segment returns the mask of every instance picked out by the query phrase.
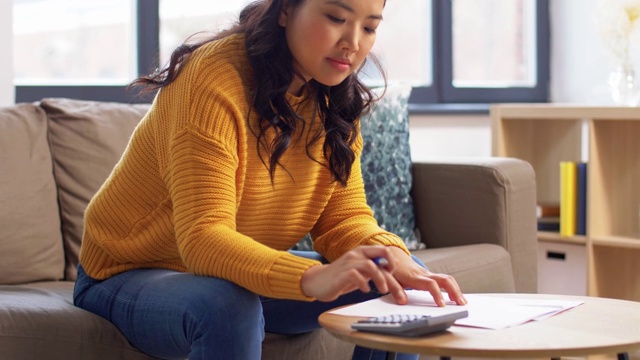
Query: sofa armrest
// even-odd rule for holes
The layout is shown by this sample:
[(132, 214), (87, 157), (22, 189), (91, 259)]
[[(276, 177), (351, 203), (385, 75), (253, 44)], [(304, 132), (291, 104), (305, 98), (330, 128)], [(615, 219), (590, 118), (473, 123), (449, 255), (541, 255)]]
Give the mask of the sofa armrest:
[(412, 194), (415, 208), (416, 224), (426, 249), (482, 243), (492, 243), (504, 247), (510, 254), (517, 292), (537, 292), (537, 239), (536, 216), (536, 191), (535, 174), (529, 163), (519, 159), (491, 157), (450, 160), (446, 162), (414, 163)]

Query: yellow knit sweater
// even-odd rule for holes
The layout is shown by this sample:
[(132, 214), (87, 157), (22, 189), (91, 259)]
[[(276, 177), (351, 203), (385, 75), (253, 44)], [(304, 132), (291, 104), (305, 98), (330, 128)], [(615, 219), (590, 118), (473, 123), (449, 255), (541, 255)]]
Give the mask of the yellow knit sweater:
[[(318, 262), (293, 256), (286, 251), (308, 232), (312, 234), (315, 249), (331, 261), (360, 244), (396, 245), (406, 250), (400, 238), (379, 228), (366, 203), (358, 156), (353, 166), (348, 186), (344, 187), (331, 181), (330, 171), (307, 156), (305, 140), (322, 126), (318, 117), (312, 122), (313, 104), (289, 95), (288, 100), (306, 120), (304, 132), (299, 135), (281, 159), (286, 171), (279, 167), (272, 185), (268, 171), (258, 155), (257, 141), (248, 124), (256, 124), (255, 111), (251, 113), (248, 91), (251, 72), (244, 48), (244, 36), (234, 35), (201, 47), (196, 51), (173, 83), (160, 91), (148, 113), (137, 127), (121, 160), (88, 206), (85, 216), (85, 228), (80, 261), (88, 275), (97, 279), (104, 279), (123, 271), (138, 268), (164, 268), (227, 279), (261, 295), (280, 298), (312, 300), (301, 291), (300, 280), (303, 273)], [(309, 152), (324, 165), (321, 139)], [(355, 149), (359, 156), (362, 142), (359, 137)]]

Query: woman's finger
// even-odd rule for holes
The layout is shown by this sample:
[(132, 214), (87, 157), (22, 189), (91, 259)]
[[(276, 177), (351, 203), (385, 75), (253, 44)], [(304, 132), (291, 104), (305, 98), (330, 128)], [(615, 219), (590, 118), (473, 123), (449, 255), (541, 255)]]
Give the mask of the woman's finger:
[(450, 300), (455, 301), (459, 305), (465, 305), (467, 302), (458, 284), (455, 279), (451, 276), (446, 274), (434, 274), (430, 276), (438, 283), (440, 288), (446, 291)]
[(405, 305), (408, 301), (406, 293), (403, 287), (393, 275), (392, 273), (386, 271), (382, 271), (387, 280), (387, 283), (389, 287), (389, 292), (397, 303), (401, 305)]
[(432, 296), (436, 304), (440, 307), (447, 306), (442, 293), (441, 289), (437, 281), (429, 277), (422, 280), (423, 289), (429, 292)]

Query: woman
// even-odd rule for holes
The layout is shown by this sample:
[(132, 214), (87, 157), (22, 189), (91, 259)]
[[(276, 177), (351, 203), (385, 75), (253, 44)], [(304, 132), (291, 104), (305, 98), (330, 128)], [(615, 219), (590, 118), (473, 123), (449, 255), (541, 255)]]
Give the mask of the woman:
[[(83, 243), (74, 298), (76, 305), (111, 320), (134, 346), (151, 355), (163, 358), (218, 359), (259, 359), (264, 332), (299, 333), (318, 328), (317, 317), (324, 310), (390, 293), (399, 304), (407, 303), (405, 288), (428, 290), (443, 307), (442, 287), (457, 304), (466, 303), (453, 277), (432, 273), (413, 261), (400, 238), (379, 228), (366, 204), (359, 164), (361, 146), (357, 118), (371, 107), (372, 95), (356, 78), (374, 42), (376, 29), (381, 21), (385, 0), (262, 0), (244, 8), (237, 26), (204, 42), (178, 47), (166, 69), (134, 83), (160, 90), (149, 112), (138, 126), (123, 157), (87, 208)], [(311, 233), (317, 254), (286, 251), (307, 233)], [(387, 267), (375, 266), (374, 258), (386, 258)], [(353, 358), (372, 355), (358, 347)], [(372, 293), (370, 282), (378, 289)]]

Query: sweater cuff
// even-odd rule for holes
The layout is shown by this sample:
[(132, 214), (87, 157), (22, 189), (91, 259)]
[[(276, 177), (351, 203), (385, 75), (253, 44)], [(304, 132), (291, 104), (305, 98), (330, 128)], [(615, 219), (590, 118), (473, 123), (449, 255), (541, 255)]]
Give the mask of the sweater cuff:
[(393, 246), (397, 247), (401, 249), (410, 255), (410, 251), (407, 248), (403, 241), (398, 236), (388, 233), (381, 233), (383, 234), (378, 234), (371, 238), (364, 243), (367, 245), (374, 245)]
[(301, 283), (301, 279), (304, 272), (312, 266), (322, 265), (319, 261), (308, 259), (290, 254), (286, 253), (276, 260), (268, 277), (268, 284), (275, 298), (283, 298), (295, 300), (310, 301), (317, 300), (313, 297), (309, 297), (302, 292)]

